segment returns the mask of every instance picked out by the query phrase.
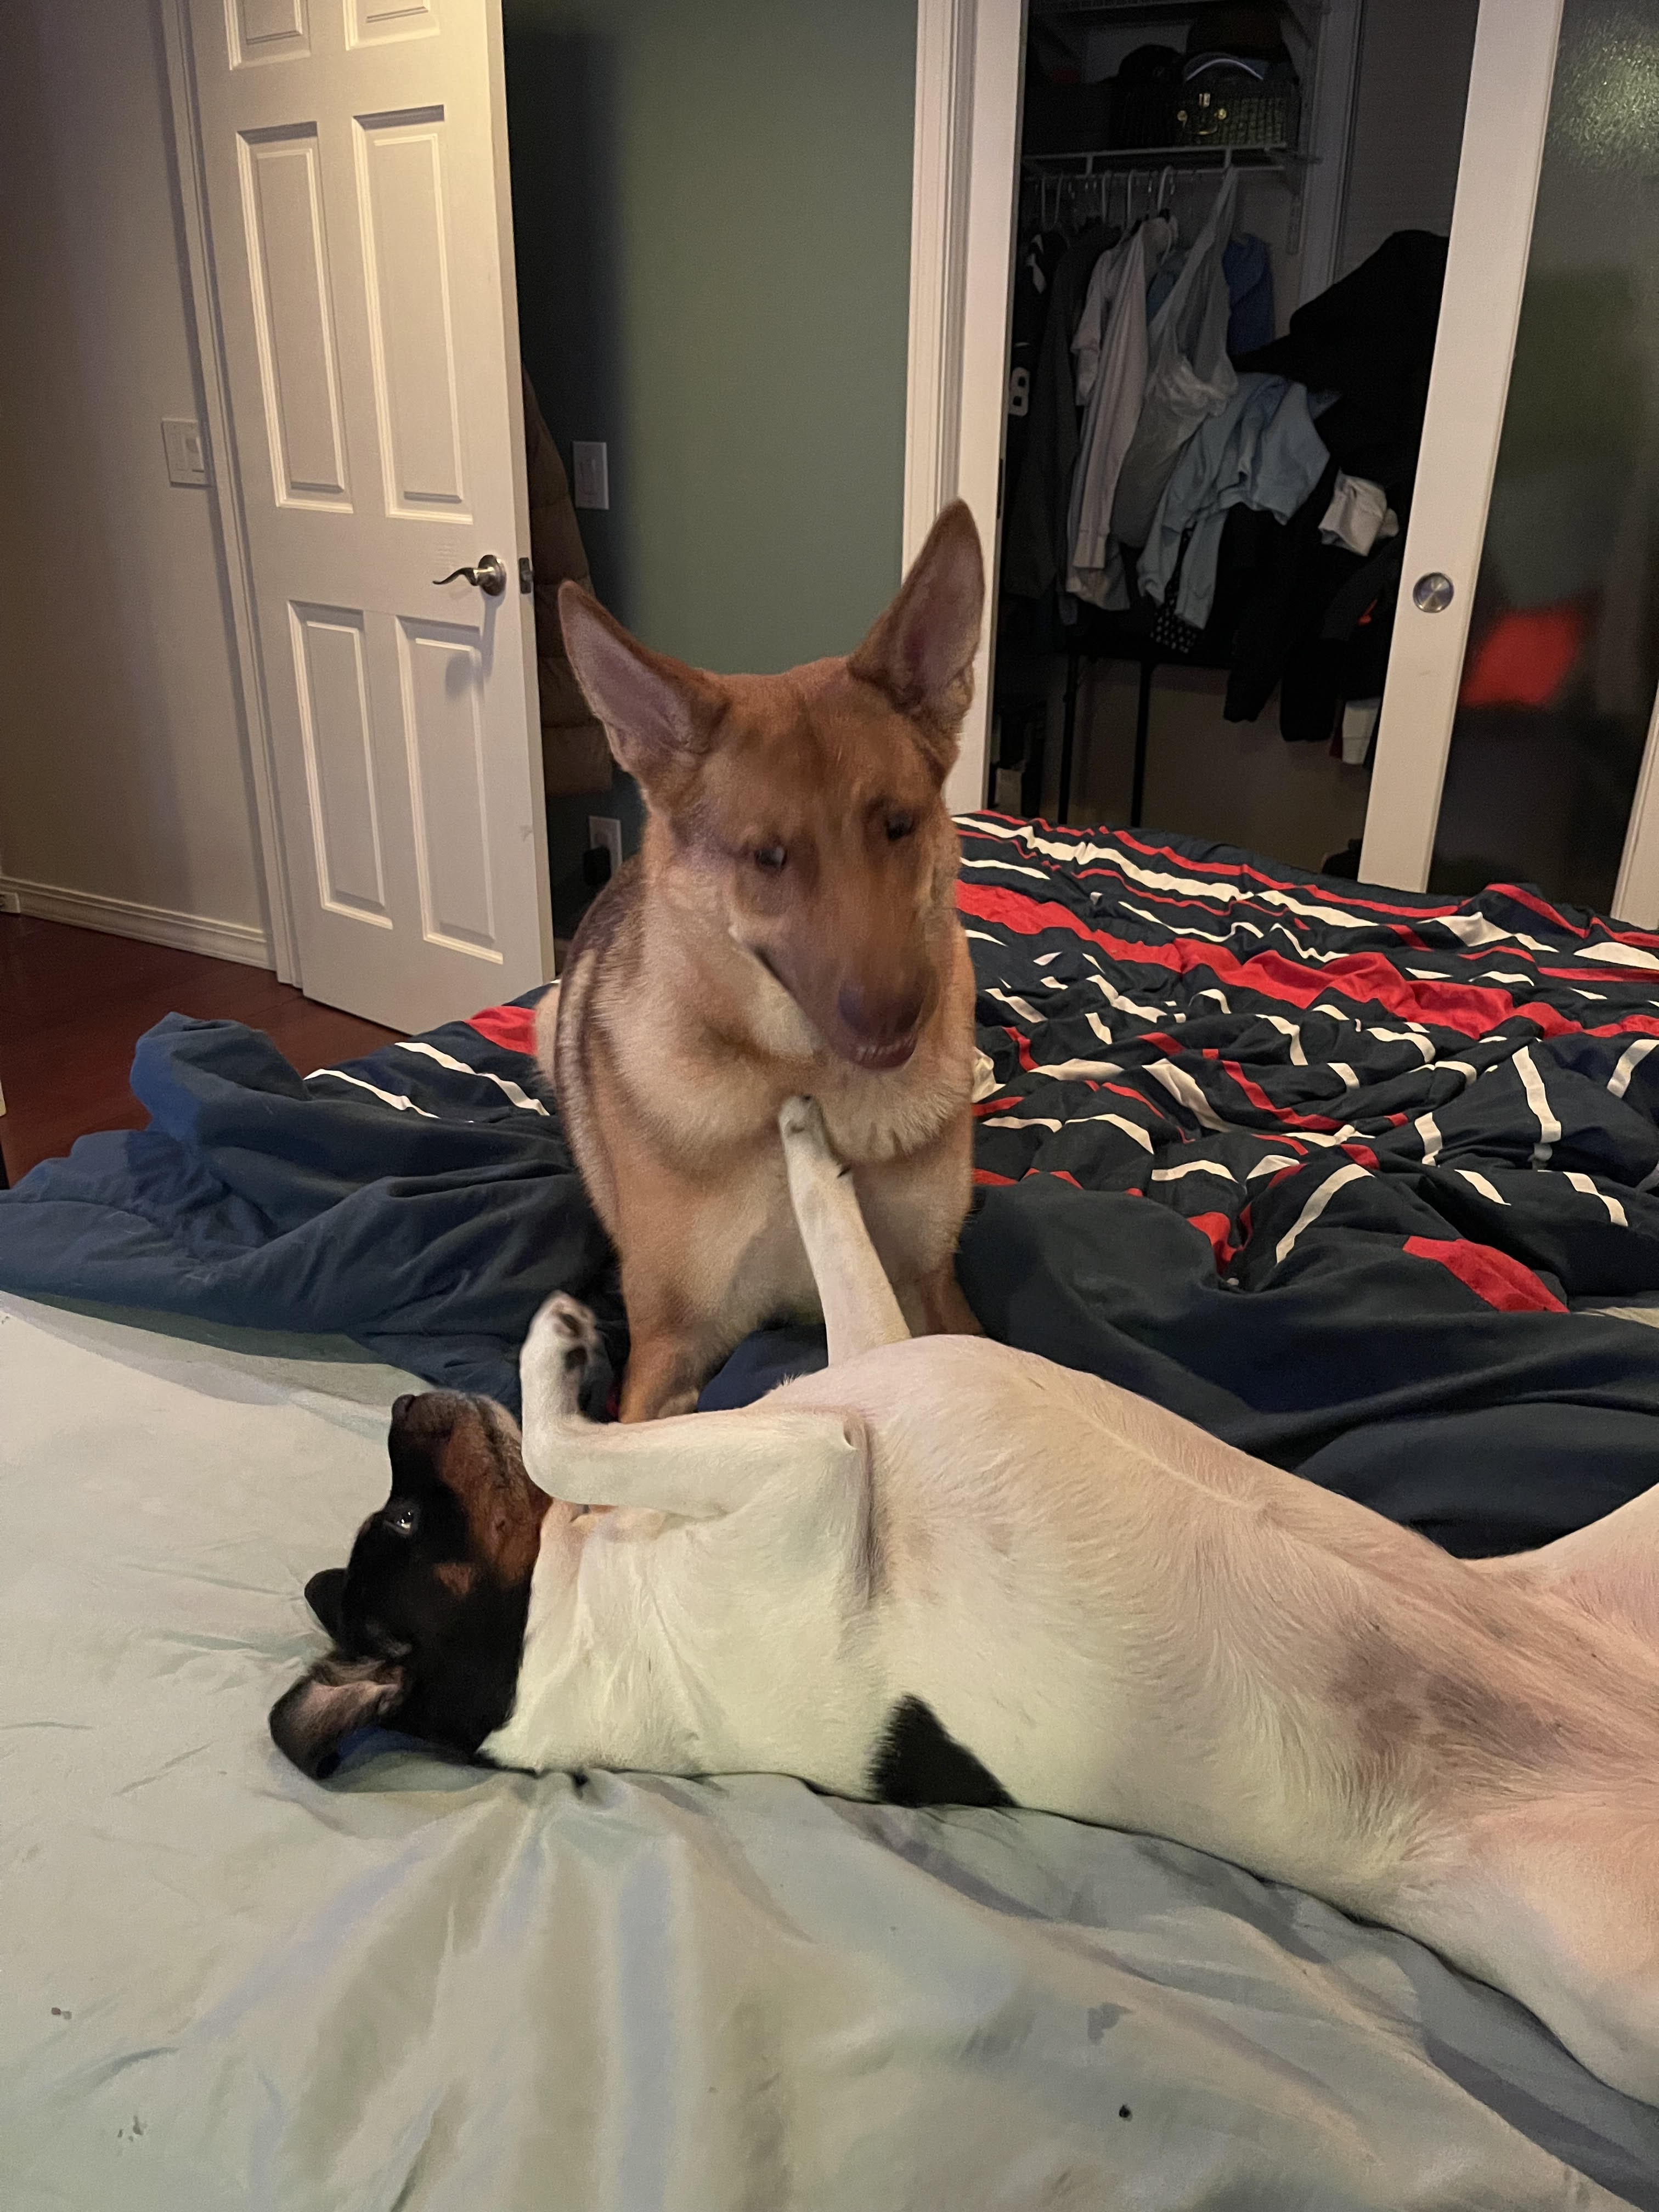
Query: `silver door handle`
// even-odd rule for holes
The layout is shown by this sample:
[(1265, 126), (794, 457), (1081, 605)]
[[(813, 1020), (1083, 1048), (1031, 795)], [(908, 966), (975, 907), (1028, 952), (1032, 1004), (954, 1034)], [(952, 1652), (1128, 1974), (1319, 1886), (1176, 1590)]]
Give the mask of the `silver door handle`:
[(507, 572), (502, 563), (493, 553), (485, 553), (474, 567), (459, 567), (443, 578), (433, 580), (434, 586), (442, 586), (461, 579), (480, 589), (487, 596), (499, 596), (506, 590)]

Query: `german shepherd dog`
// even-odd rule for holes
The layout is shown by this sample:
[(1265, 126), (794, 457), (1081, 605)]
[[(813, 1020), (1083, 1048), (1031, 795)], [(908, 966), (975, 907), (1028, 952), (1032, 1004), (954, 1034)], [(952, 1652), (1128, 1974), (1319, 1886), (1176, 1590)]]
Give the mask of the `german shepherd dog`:
[(855, 652), (771, 676), (714, 676), (645, 648), (572, 583), (559, 596), (568, 656), (617, 761), (641, 785), (647, 809), (642, 846), (589, 908), (540, 1024), (538, 1043), (586, 1189), (618, 1253), (631, 1340), (620, 1418), (637, 1422), (691, 1409), (708, 1375), (746, 1334), (771, 1319), (817, 1315), (813, 1279), (791, 1208), (776, 1115), (792, 1094), (816, 1096), (912, 1332), (979, 1333), (954, 1278), (954, 1249), (970, 1196), (974, 981), (954, 896), (959, 842), (941, 794), (969, 702), (985, 595), (981, 544), (969, 509), (959, 501), (942, 513), (897, 594)]

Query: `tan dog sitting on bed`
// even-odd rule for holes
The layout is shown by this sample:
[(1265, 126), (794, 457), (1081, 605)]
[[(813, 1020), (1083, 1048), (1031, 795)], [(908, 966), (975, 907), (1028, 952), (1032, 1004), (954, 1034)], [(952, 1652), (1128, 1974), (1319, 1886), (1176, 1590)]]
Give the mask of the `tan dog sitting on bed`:
[(585, 1310), (556, 1297), (539, 1314), (523, 1352), (524, 1434), (492, 1403), (438, 1392), (400, 1401), (393, 1413), (390, 1500), (359, 1531), (349, 1565), (311, 1586), (337, 1644), (272, 1710), (276, 1742), (312, 1773), (330, 1771), (349, 1733), (378, 1721), (510, 1768), (784, 1772), (849, 1796), (1033, 1808), (1181, 1839), (1413, 1936), (1529, 2005), (1586, 2065), (1623, 2091), (1659, 2102), (1659, 1491), (1537, 1554), (1482, 1566), (1461, 1561), (1363, 1507), (1256, 1461), (1125, 1390), (981, 1338), (910, 1338), (815, 1105), (793, 1101), (780, 1117), (790, 1188), (828, 1326), (830, 1365), (746, 1408), (628, 1426), (585, 1421), (577, 1396), (594, 1337)]
[(814, 1309), (811, 1277), (791, 1212), (775, 1117), (784, 1097), (808, 1090), (819, 1097), (836, 1148), (853, 1164), (869, 1227), (913, 1330), (977, 1329), (953, 1275), (954, 1249), (970, 1194), (974, 979), (955, 898), (958, 842), (941, 794), (969, 699), (983, 600), (983, 561), (972, 516), (960, 501), (942, 514), (895, 599), (854, 654), (766, 677), (714, 677), (643, 648), (573, 585), (560, 594), (568, 654), (618, 761), (640, 783), (649, 808), (641, 851), (589, 908), (541, 1023), (538, 1044), (588, 1195), (617, 1250), (632, 1344), (620, 1402), (625, 1422), (690, 1409), (719, 1361), (757, 1325)]

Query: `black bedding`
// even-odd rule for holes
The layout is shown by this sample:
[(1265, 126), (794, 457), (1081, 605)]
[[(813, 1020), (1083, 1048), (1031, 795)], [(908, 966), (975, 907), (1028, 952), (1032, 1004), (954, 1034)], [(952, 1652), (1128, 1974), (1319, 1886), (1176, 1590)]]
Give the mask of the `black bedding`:
[[(1652, 1482), (1659, 1337), (1641, 1322), (1586, 1310), (1659, 1304), (1659, 939), (1503, 885), (1462, 903), (1322, 880), (1224, 848), (1140, 833), (1077, 832), (982, 815), (964, 819), (961, 902), (979, 981), (978, 1202), (962, 1240), (963, 1286), (993, 1334), (1131, 1386), (1240, 1444), (1471, 1552), (1528, 1545), (1590, 1520)], [(532, 1060), (528, 1004), (498, 1008), (301, 1080), (264, 1037), (234, 1024), (170, 1017), (141, 1039), (132, 1076), (149, 1128), (88, 1138), (0, 1197), (0, 1287), (263, 1327), (339, 1331), (434, 1381), (516, 1401), (515, 1349), (540, 1298), (563, 1287), (596, 1304), (614, 1366), (626, 1352), (613, 1268)], [(811, 1333), (775, 1330), (748, 1341), (708, 1389), (704, 1404), (736, 1403), (823, 1355)]]

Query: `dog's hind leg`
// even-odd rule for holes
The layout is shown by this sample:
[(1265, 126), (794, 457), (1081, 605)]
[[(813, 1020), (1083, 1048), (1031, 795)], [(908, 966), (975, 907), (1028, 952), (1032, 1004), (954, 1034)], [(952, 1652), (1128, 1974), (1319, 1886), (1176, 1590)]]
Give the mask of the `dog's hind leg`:
[[(866, 1426), (858, 1413), (767, 1406), (666, 1418), (635, 1425), (590, 1422), (580, 1411), (581, 1382), (598, 1343), (592, 1315), (575, 1301), (560, 1293), (547, 1300), (534, 1320), (520, 1355), (524, 1464), (532, 1479), (550, 1495), (592, 1507), (640, 1507), (691, 1520), (709, 1520), (736, 1510), (775, 1481), (805, 1497), (811, 1484), (822, 1481), (834, 1495), (850, 1494), (869, 1456)], [(809, 1509), (803, 1522), (810, 1534), (813, 1518)]]
[(1659, 1489), (1658, 1486), (1576, 1532), (1530, 1553), (1475, 1563), (1484, 1577), (1550, 1591), (1600, 1620), (1632, 1632), (1650, 1644), (1659, 1648)]
[(1469, 1824), (1461, 1853), (1462, 1868), (1443, 1880), (1441, 1895), (1409, 1929), (1462, 1968), (1518, 1998), (1596, 2075), (1632, 2098), (1659, 2103), (1659, 1887), (1652, 1872), (1659, 1850), (1659, 1822), (1653, 1801), (1626, 1784), (1610, 1802), (1605, 1790), (1564, 1790), (1514, 1802)]
[(829, 1144), (820, 1109), (811, 1098), (794, 1097), (785, 1102), (778, 1115), (792, 1201), (824, 1316), (830, 1367), (880, 1346), (906, 1340), (910, 1334), (898, 1301), (870, 1238), (850, 1171), (837, 1160)]

